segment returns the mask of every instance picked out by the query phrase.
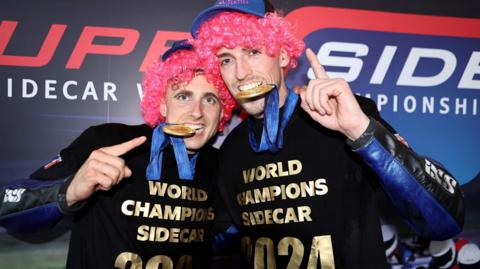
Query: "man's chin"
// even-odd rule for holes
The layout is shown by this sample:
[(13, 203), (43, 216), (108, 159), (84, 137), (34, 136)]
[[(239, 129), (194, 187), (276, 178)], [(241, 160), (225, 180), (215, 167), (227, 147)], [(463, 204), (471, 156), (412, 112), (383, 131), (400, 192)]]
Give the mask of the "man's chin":
[(187, 147), (187, 152), (190, 154), (192, 154), (198, 151), (201, 147), (193, 146), (187, 146), (186, 149)]
[(259, 100), (242, 103), (241, 104), (242, 108), (250, 115), (256, 118), (262, 118), (264, 113), (264, 98), (260, 98)]
[(192, 151), (193, 152), (197, 151), (203, 147), (206, 143), (205, 139), (202, 137), (197, 137), (193, 136), (195, 137), (188, 138), (185, 140), (185, 144), (188, 151)]
[(254, 109), (245, 109), (246, 112), (251, 116), (255, 118), (263, 118), (264, 113), (264, 109), (262, 108), (256, 108)]

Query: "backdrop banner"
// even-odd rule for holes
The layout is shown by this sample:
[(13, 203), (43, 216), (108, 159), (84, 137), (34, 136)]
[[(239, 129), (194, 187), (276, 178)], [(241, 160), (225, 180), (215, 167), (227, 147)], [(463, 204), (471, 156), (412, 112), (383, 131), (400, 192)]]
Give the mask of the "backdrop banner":
[[(141, 83), (144, 71), (176, 40), (189, 37), (190, 25), (195, 15), (214, 1), (102, 0), (66, 1), (2, 0), (0, 4), (0, 122), (0, 184), (27, 177), (33, 171), (56, 160), (58, 152), (89, 126), (109, 122), (136, 124), (143, 123), (139, 108), (142, 92)], [(420, 3), (408, 1), (297, 1), (279, 0), (272, 2), (295, 27), (296, 32), (316, 54), (330, 76), (344, 78), (356, 93), (374, 99), (381, 114), (419, 154), (431, 157), (444, 165), (460, 182), (464, 191), (467, 208), (465, 230), (460, 236), (442, 244), (453, 244), (455, 253), (468, 243), (480, 245), (480, 160), (479, 155), (480, 143), (480, 12), (470, 1), (424, 1)], [(0, 228), (0, 267), (19, 268), (64, 268), (68, 236), (54, 231), (53, 236), (35, 235), (27, 237), (8, 234)], [(410, 236), (401, 238), (387, 253), (393, 268), (425, 268), (432, 263), (431, 243)], [(305, 85), (314, 74), (303, 54), (297, 68), (289, 72), (287, 81), (290, 86)], [(385, 239), (401, 234), (396, 226), (384, 226)], [(46, 264), (46, 252), (55, 257)]]

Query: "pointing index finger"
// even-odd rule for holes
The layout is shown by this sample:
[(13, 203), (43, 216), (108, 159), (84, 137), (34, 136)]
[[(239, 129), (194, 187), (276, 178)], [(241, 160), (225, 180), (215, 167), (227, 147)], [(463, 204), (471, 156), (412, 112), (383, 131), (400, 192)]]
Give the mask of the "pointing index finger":
[(320, 63), (317, 57), (313, 51), (309, 48), (307, 48), (306, 51), (306, 56), (311, 66), (316, 78), (319, 79), (327, 79), (329, 78), (325, 70), (321, 64)]
[(137, 147), (144, 143), (146, 141), (146, 137), (144, 136), (140, 136), (142, 137), (137, 137), (128, 141), (115, 145), (107, 147), (102, 148), (101, 150), (107, 153), (115, 156), (119, 156), (124, 154)]

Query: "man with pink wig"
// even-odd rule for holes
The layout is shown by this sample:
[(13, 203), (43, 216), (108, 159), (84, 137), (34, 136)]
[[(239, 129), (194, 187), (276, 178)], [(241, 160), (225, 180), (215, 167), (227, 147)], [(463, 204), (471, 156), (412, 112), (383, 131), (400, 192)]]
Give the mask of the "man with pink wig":
[[(39, 169), (29, 179), (11, 183), (2, 190), (4, 196), (13, 192), (22, 194), (16, 203), (5, 198), (0, 205), (1, 224), (11, 231), (24, 232), (44, 229), (68, 213), (74, 215), (67, 265), (68, 268), (207, 268), (211, 258), (213, 233), (227, 230), (230, 224), (219, 209), (219, 201), (215, 200), (217, 189), (217, 151), (207, 144), (230, 118), (235, 103), (220, 77), (208, 72), (189, 43), (183, 41), (177, 43), (162, 56), (163, 61), (150, 68), (144, 78), (144, 95), (141, 106), (147, 125), (131, 126), (120, 124), (105, 124), (89, 128), (69, 146), (60, 152), (60, 160)], [(216, 219), (216, 228), (212, 227)], [(181, 132), (186, 129), (188, 133)]]
[(385, 252), (380, 227), (378, 193), (386, 194), (402, 216), (418, 235), (432, 239), (441, 240), (457, 235), (462, 230), (464, 209), (461, 191), (457, 182), (446, 170), (433, 161), (419, 156), (397, 138), (396, 132), (380, 116), (373, 102), (368, 99), (355, 96), (345, 79), (330, 79), (313, 52), (307, 48), (306, 54), (316, 78), (295, 93), (284, 81), (288, 70), (295, 67), (298, 58), (303, 51), (304, 43), (293, 35), (291, 25), (276, 13), (268, 3), (261, 0), (218, 0), (214, 5), (199, 14), (192, 24), (193, 43), (210, 71), (221, 75), (227, 86), (249, 117), (229, 134), (222, 146), (220, 154), (220, 191), (242, 237), (241, 242), (247, 268), (386, 268)]

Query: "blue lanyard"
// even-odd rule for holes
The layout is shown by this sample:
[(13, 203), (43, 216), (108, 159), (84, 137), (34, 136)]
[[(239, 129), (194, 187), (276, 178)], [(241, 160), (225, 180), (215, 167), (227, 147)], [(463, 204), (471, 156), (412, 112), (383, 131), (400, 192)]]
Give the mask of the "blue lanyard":
[(163, 132), (162, 128), (165, 124), (163, 123), (156, 127), (153, 131), (150, 156), (150, 161), (147, 167), (147, 180), (159, 180), (161, 176), (163, 153), (164, 148), (171, 143), (173, 145), (174, 153), (176, 159), (178, 172), (180, 179), (185, 180), (193, 180), (197, 157), (198, 159), (199, 152), (195, 153), (190, 160), (189, 158), (183, 138), (175, 137), (167, 135)]
[(288, 89), (281, 120), (279, 125), (279, 115), (280, 113), (278, 88), (276, 87), (266, 96), (264, 115), (264, 122), (260, 141), (260, 145), (256, 142), (253, 126), (253, 121), (252, 117), (248, 117), (248, 132), (249, 144), (254, 152), (262, 152), (268, 150), (274, 154), (283, 148), (283, 132), (291, 117), (292, 116), (299, 98), (297, 94), (290, 89)]

